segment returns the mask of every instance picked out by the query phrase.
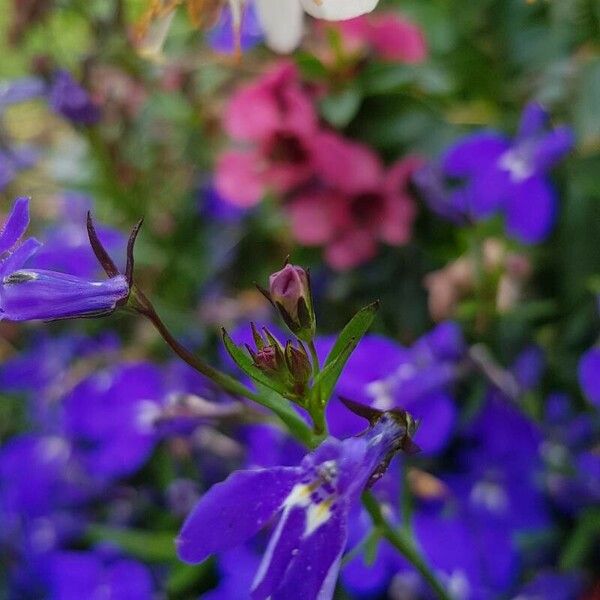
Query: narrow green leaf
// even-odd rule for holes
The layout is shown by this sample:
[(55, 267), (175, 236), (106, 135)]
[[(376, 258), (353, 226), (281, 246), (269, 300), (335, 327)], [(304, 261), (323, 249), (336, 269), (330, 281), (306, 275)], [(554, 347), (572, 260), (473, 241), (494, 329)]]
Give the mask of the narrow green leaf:
[(320, 398), (321, 403), (325, 405), (329, 399), (347, 361), (361, 339), (367, 332), (373, 322), (379, 306), (379, 302), (374, 302), (357, 312), (341, 332), (327, 358), (321, 372), (315, 379), (313, 390)]
[(126, 553), (141, 560), (151, 562), (171, 562), (176, 560), (175, 541), (177, 534), (168, 532), (157, 532), (118, 528), (98, 524), (89, 526), (87, 533), (93, 542), (110, 542), (117, 545)]
[(347, 126), (356, 115), (360, 107), (362, 101), (362, 97), (360, 91), (354, 88), (350, 88), (331, 94), (325, 97), (320, 101), (319, 106), (321, 114), (329, 123), (335, 127), (342, 128)]
[(250, 356), (243, 350), (237, 346), (227, 332), (223, 328), (222, 335), (224, 344), (227, 351), (233, 360), (240, 369), (255, 381), (273, 390), (282, 395), (286, 393), (285, 388), (269, 378), (259, 369), (255, 366)]

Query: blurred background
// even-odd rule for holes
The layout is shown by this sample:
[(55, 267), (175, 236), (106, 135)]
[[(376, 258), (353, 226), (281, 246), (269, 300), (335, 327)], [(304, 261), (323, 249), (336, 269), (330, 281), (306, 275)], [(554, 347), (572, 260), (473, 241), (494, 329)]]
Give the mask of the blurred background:
[[(229, 7), (216, 2), (150, 2), (146, 0), (0, 0), (0, 222), (18, 196), (31, 196), (29, 233), (45, 244), (28, 264), (93, 280), (104, 278), (86, 238), (85, 213), (92, 210), (104, 243), (117, 263), (124, 266), (128, 230), (143, 216), (144, 224), (136, 249), (136, 278), (176, 338), (212, 363), (241, 378), (221, 348), (220, 327), (249, 342), (249, 322), (284, 326), (254, 286), (282, 267), (286, 256), (311, 270), (321, 348), (362, 307), (377, 298), (381, 303), (376, 322), (343, 373), (338, 392), (382, 408), (384, 400), (419, 416), (422, 455), (394, 463), (378, 494), (393, 512), (412, 515), (415, 538), (455, 599), (600, 599), (600, 245), (600, 4), (592, 0), (481, 0), (472, 4), (439, 0), (382, 0), (372, 14), (347, 22), (304, 21), (302, 37), (280, 41), (248, 0), (237, 41)], [(178, 561), (173, 542), (185, 517), (205, 490), (238, 467), (298, 463), (303, 451), (269, 418), (254, 413), (175, 359), (150, 323), (121, 309), (106, 319), (23, 323), (0, 320), (0, 598), (173, 598), (246, 599), (265, 539), (192, 567)], [(430, 593), (417, 574), (384, 544), (368, 543), (369, 523), (364, 514), (357, 516), (335, 598), (428, 598)], [(328, 414), (333, 435), (357, 433), (334, 398)]]

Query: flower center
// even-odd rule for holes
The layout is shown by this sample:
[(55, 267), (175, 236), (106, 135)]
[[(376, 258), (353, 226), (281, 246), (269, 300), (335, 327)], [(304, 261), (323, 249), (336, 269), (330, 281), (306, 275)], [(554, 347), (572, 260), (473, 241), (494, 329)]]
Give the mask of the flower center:
[(500, 157), (498, 165), (502, 169), (508, 172), (512, 181), (518, 183), (527, 179), (536, 172), (532, 163), (533, 155), (531, 144), (521, 144), (503, 153)]
[(304, 145), (297, 135), (287, 132), (278, 132), (272, 138), (269, 149), (267, 153), (269, 159), (276, 163), (282, 163), (298, 165), (305, 163), (308, 157), (306, 149)]

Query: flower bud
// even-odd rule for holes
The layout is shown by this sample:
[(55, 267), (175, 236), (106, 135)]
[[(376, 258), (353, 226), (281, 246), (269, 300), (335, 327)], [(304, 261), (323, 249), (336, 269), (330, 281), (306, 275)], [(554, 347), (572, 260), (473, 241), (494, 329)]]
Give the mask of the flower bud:
[(271, 275), (269, 279), (269, 291), (266, 295), (273, 304), (279, 311), (289, 329), (299, 338), (307, 342), (312, 340), (315, 334), (316, 324), (311, 291), (309, 274), (302, 268), (287, 263), (283, 269)]
[(285, 348), (285, 359), (287, 366), (295, 385), (300, 387), (305, 388), (312, 374), (312, 365), (309, 357), (303, 345), (298, 348), (297, 349), (289, 340)]

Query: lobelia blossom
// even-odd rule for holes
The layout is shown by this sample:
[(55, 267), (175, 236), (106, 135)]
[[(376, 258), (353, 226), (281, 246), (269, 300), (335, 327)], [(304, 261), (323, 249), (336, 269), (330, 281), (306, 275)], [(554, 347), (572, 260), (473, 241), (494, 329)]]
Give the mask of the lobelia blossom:
[(28, 269), (23, 266), (38, 250), (40, 243), (32, 237), (21, 242), (29, 223), (29, 199), (19, 198), (14, 202), (12, 210), (0, 235), (0, 320), (22, 321), (35, 320), (50, 320), (70, 318), (99, 316), (111, 313), (121, 303), (127, 300), (129, 292), (129, 286), (126, 276), (119, 275), (100, 282), (87, 280), (68, 274), (42, 269)]
[[(426, 455), (440, 454), (452, 437), (457, 416), (457, 409), (450, 389), (461, 373), (460, 364), (466, 353), (465, 343), (459, 326), (451, 321), (440, 324), (421, 338), (410, 348), (405, 348), (391, 339), (369, 334), (362, 338), (347, 363), (336, 386), (336, 394), (342, 397), (352, 397), (363, 404), (380, 410), (405, 409), (418, 418), (427, 418), (428, 427), (418, 430), (415, 439)], [(334, 397), (328, 404), (327, 415), (333, 435), (344, 437), (358, 433), (361, 424), (355, 416), (344, 409), (338, 398)], [(317, 351), (321, 357), (325, 357), (335, 341), (330, 336), (316, 339)]]
[(211, 554), (238, 546), (254, 535), (277, 514), (279, 519), (254, 579), (251, 596), (255, 600), (270, 598), (274, 600), (298, 598), (327, 600), (332, 597), (342, 555), (346, 546), (349, 513), (364, 488), (380, 478), (392, 456), (400, 449), (411, 451), (415, 448), (410, 438), (416, 425), (406, 412), (377, 413), (370, 428), (359, 437), (342, 440), (329, 438), (295, 467), (276, 467), (235, 472), (225, 481), (212, 487), (201, 500), (185, 522), (177, 542), (179, 557), (187, 562), (200, 562)]
[(53, 111), (76, 124), (91, 125), (100, 120), (101, 114), (100, 109), (92, 100), (89, 94), (73, 77), (67, 70), (58, 70), (54, 75), (48, 91), (48, 99), (49, 105)]
[[(217, 162), (214, 187), (221, 196), (237, 206), (246, 207), (257, 204), (268, 190), (283, 194), (309, 179), (313, 173), (312, 153), (313, 137), (318, 133), (317, 116), (312, 102), (306, 92), (302, 89), (297, 68), (292, 63), (284, 62), (277, 65), (258, 80), (239, 89), (228, 104), (224, 116), (224, 129), (231, 138), (246, 147), (227, 151), (220, 156)], [(247, 106), (253, 106), (252, 113), (248, 113)]]
[(386, 170), (372, 150), (358, 143), (349, 141), (333, 133), (323, 132), (315, 140), (316, 150), (314, 156), (315, 171), (324, 185), (298, 193), (287, 206), (293, 234), (300, 243), (309, 246), (325, 246), (325, 261), (336, 270), (347, 270), (374, 258), (379, 241), (395, 246), (407, 243), (410, 239), (416, 211), (414, 202), (408, 191), (409, 178), (421, 161), (418, 157), (408, 157), (397, 162)]
[(259, 44), (263, 39), (263, 32), (259, 22), (254, 4), (251, 0), (246, 3), (239, 27), (239, 31), (236, 31), (235, 12), (230, 5), (225, 6), (222, 11), (218, 21), (213, 28), (207, 32), (207, 41), (213, 50), (223, 53), (231, 54), (240, 51), (247, 51)]
[(438, 176), (456, 179), (463, 184), (453, 191), (444, 192), (444, 184), (433, 182), (431, 178), (436, 176), (435, 171), (431, 171), (420, 180), (426, 184), (420, 188), (433, 207), (448, 206), (472, 219), (481, 220), (498, 213), (504, 215), (507, 234), (524, 243), (536, 243), (546, 238), (554, 225), (556, 214), (556, 196), (546, 173), (570, 151), (574, 143), (573, 134), (570, 128), (564, 126), (551, 129), (549, 125), (549, 115), (540, 104), (533, 102), (525, 107), (517, 134), (512, 141), (496, 131), (483, 131), (469, 135), (455, 143), (442, 158)]
[(600, 348), (594, 346), (582, 356), (579, 363), (578, 374), (580, 386), (586, 396), (595, 406), (600, 408)]

